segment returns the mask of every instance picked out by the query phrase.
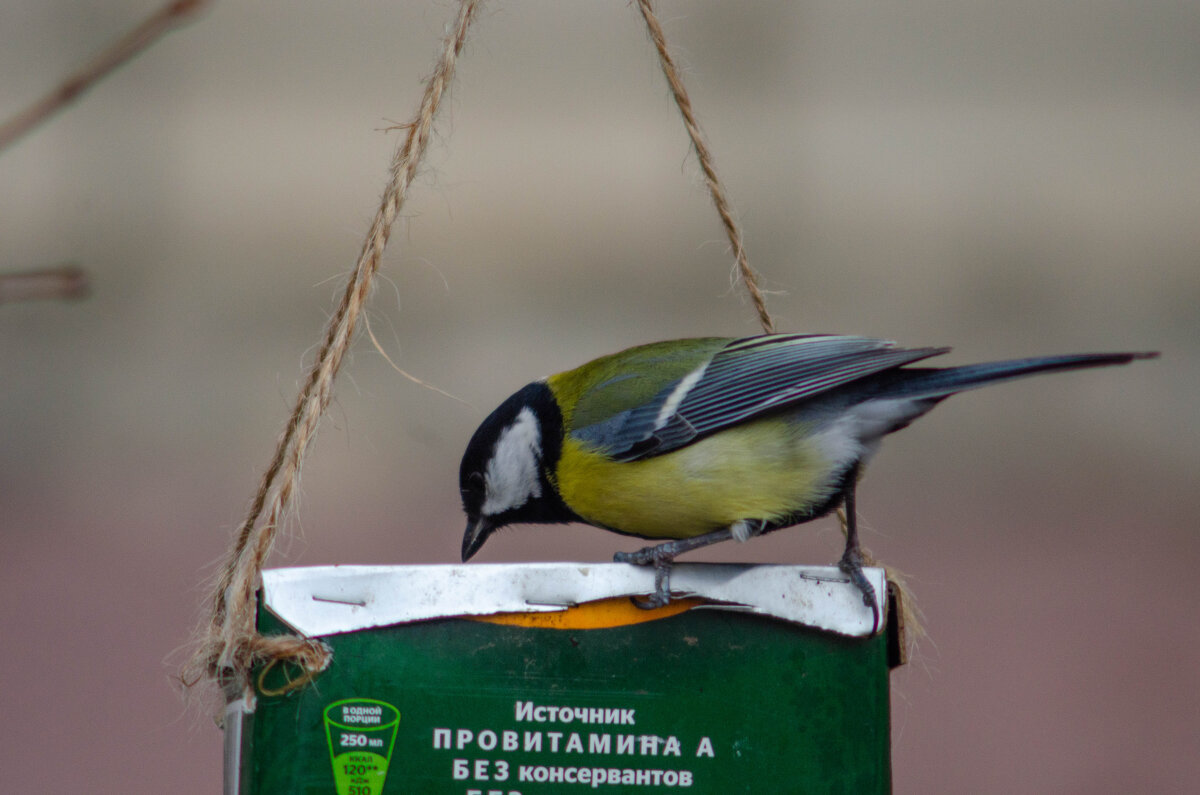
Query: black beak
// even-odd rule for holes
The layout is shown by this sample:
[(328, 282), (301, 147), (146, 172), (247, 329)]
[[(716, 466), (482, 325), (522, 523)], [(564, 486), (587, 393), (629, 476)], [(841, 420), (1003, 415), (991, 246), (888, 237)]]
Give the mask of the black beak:
[(462, 562), (466, 562), (477, 553), (495, 528), (486, 517), (470, 519), (463, 538), (462, 551)]

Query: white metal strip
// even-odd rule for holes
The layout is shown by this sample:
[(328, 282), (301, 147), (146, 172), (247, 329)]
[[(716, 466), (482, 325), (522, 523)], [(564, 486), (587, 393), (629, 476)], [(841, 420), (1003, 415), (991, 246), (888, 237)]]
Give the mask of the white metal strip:
[[(550, 612), (604, 598), (646, 595), (655, 592), (653, 568), (615, 563), (530, 563), (506, 564), (374, 566), (329, 566), (276, 569), (263, 571), (263, 603), (278, 618), (300, 634), (315, 637), (436, 618), (514, 612)], [(697, 596), (723, 603), (720, 607), (768, 616), (846, 635), (864, 637), (872, 632), (873, 616), (856, 587), (836, 568), (754, 564), (678, 564), (671, 569), (671, 589), (674, 596)], [(879, 599), (881, 611), (886, 609), (885, 571), (870, 567), (864, 571)]]

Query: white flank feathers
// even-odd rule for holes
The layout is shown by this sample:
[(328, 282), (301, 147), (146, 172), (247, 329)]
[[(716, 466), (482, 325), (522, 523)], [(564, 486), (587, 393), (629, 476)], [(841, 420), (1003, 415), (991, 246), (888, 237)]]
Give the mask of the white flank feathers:
[(823, 427), (811, 438), (836, 471), (849, 466), (859, 459), (864, 465), (875, 450), (884, 435), (925, 413), (933, 405), (910, 399), (877, 399), (856, 405)]
[(730, 527), (733, 539), (740, 543), (743, 543), (756, 534), (752, 525), (748, 520), (740, 520), (733, 523)]

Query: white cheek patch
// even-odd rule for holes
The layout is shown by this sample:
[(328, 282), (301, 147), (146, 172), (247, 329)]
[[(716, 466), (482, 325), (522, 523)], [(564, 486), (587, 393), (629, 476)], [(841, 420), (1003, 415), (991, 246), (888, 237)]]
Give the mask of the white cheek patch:
[(509, 427), (504, 430), (497, 441), (485, 471), (486, 498), (481, 511), (486, 515), (495, 515), (521, 506), (530, 500), (541, 496), (541, 484), (538, 471), (541, 450), (540, 441), (540, 428), (537, 418), (531, 409), (524, 407)]

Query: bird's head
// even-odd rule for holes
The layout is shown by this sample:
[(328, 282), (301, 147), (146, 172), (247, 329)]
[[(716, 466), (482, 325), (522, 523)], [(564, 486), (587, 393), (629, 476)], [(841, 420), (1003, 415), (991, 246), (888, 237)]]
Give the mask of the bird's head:
[(460, 492), (468, 523), (462, 545), (462, 559), (464, 563), (477, 552), (494, 530), (505, 525), (524, 522), (538, 523), (571, 521), (575, 518), (562, 502), (549, 476), (561, 453), (563, 433), (562, 414), (549, 387), (542, 381), (527, 386), (502, 403), (478, 428), (469, 442), (460, 466)]

